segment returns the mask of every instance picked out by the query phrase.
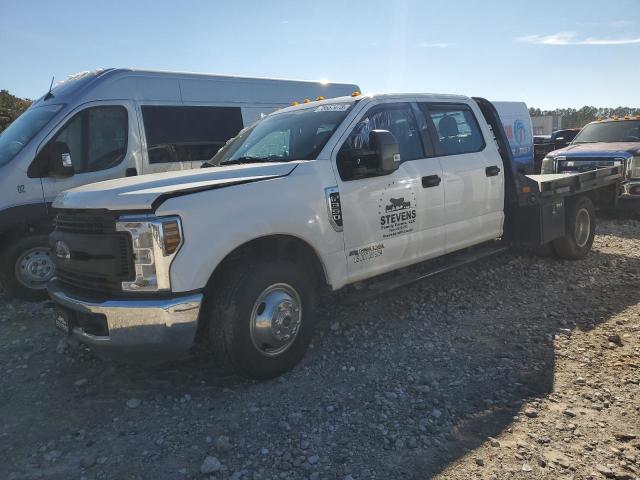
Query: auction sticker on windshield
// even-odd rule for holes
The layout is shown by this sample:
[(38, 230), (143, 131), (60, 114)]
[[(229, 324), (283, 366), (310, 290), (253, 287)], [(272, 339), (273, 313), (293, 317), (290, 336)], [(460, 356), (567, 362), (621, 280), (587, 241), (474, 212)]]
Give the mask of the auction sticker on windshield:
[(337, 104), (330, 104), (318, 106), (313, 112), (340, 112), (348, 110), (352, 103), (339, 103)]

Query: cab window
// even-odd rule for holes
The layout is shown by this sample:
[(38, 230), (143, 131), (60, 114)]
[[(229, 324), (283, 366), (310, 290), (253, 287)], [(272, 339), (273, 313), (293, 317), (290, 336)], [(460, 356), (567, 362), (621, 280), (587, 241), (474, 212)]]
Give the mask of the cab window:
[(89, 108), (75, 115), (58, 133), (52, 141), (65, 143), (69, 149), (75, 173), (83, 173), (104, 170), (118, 165), (126, 155), (128, 126), (127, 111), (123, 106), (102, 106)]
[(434, 126), (434, 141), (437, 155), (452, 155), (477, 152), (485, 148), (485, 143), (478, 124), (473, 113), (469, 107), (463, 104), (433, 104), (419, 103), (420, 107), (426, 118), (431, 120)]
[(346, 155), (351, 150), (370, 150), (369, 135), (372, 130), (386, 130), (392, 133), (398, 144), (401, 161), (413, 160), (425, 157), (419, 131), (410, 104), (387, 104), (372, 107), (356, 125), (340, 149), (339, 155)]

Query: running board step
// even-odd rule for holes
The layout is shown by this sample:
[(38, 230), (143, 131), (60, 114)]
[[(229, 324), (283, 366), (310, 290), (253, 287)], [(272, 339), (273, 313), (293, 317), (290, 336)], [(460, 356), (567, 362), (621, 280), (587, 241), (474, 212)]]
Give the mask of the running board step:
[(343, 297), (343, 301), (348, 304), (360, 302), (398, 288), (403, 287), (479, 260), (506, 251), (510, 246), (502, 242), (493, 242), (465, 250), (461, 252), (456, 252), (409, 267), (396, 272), (391, 272), (357, 284), (353, 286), (350, 292)]

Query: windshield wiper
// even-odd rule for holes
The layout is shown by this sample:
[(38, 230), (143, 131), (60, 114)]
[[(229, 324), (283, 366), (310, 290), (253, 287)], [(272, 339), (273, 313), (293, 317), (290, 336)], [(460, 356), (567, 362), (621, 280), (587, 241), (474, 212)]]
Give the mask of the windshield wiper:
[(239, 164), (256, 163), (264, 163), (278, 161), (287, 161), (289, 160), (278, 156), (272, 155), (274, 156), (262, 157), (257, 157), (247, 156), (239, 157), (235, 159), (221, 162), (219, 166)]

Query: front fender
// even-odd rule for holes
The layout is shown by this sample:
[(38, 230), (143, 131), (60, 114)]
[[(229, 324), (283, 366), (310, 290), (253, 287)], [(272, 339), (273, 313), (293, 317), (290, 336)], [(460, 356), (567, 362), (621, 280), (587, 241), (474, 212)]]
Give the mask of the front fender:
[(180, 215), (183, 224), (184, 242), (171, 267), (172, 291), (177, 292), (188, 292), (204, 288), (215, 269), (228, 255), (241, 245), (258, 238), (273, 235), (285, 235), (295, 237), (305, 242), (317, 253), (330, 284), (339, 285), (346, 272), (342, 234), (334, 230), (329, 223), (324, 191), (326, 184), (331, 185), (331, 177), (325, 181), (312, 165), (302, 165), (291, 176), (191, 194), (167, 200), (156, 212), (157, 216), (170, 215)]

